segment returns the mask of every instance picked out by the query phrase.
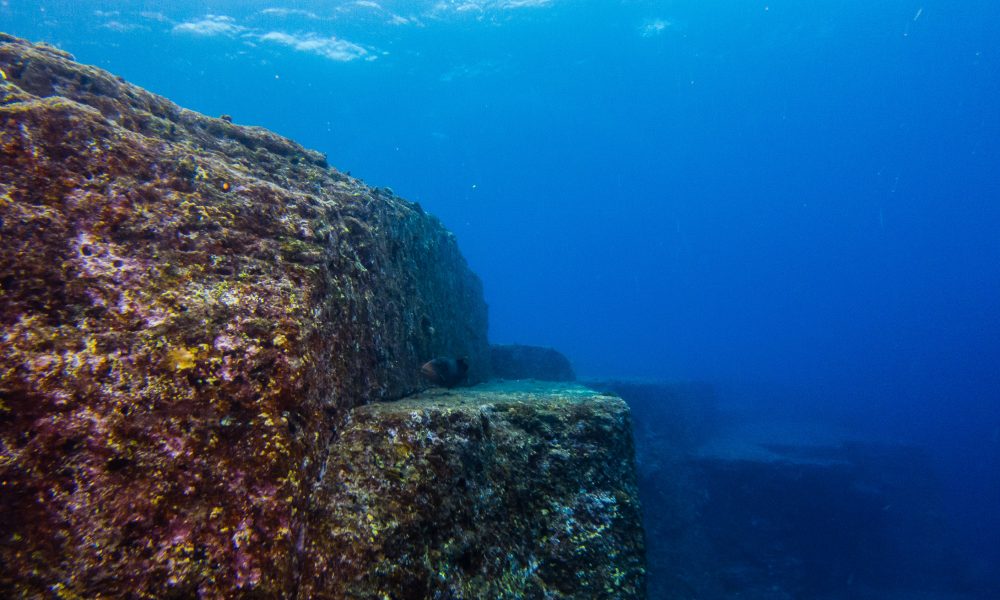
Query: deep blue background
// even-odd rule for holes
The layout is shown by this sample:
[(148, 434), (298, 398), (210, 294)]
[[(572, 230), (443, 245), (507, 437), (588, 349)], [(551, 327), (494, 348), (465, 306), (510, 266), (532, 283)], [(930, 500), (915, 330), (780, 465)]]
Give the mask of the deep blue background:
[[(583, 375), (707, 380), (760, 409), (818, 416), (884, 437), (932, 444), (951, 493), (957, 519), (988, 557), (1000, 532), (1000, 50), (996, 34), (1000, 4), (992, 0), (640, 1), (557, 1), (527, 7), (496, 0), (472, 3), (383, 2), (380, 8), (345, 2), (287, 2), (316, 16), (263, 13), (273, 2), (0, 1), (0, 30), (52, 43), (189, 108), (267, 127), (327, 153), (332, 165), (422, 204), (455, 232), (472, 267), (485, 281), (493, 341), (552, 345), (566, 352)], [(375, 60), (338, 61), (259, 39), (268, 31), (342, 38), (364, 47)], [(209, 15), (227, 15), (239, 29), (217, 35), (194, 35), (176, 27)]]

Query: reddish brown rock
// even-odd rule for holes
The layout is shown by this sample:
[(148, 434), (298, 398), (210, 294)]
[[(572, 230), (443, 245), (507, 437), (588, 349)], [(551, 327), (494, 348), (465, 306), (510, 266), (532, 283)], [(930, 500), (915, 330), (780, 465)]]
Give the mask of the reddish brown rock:
[(468, 356), (472, 383), (487, 371), (486, 312), (479, 281), (468, 269), (451, 234), (418, 206), (332, 170), (322, 156), (265, 130), (195, 114), (52, 48), (0, 36), (0, 191), (0, 597), (293, 597), (309, 555), (310, 502), (335, 426), (352, 406), (404, 396), (421, 388), (419, 365), (436, 356)]

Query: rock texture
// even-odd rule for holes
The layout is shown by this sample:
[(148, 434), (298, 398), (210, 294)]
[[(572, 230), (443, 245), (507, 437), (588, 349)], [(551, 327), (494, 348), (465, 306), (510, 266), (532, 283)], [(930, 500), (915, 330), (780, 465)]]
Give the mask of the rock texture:
[(570, 382), (576, 379), (575, 374), (569, 361), (563, 354), (554, 349), (543, 347), (514, 344), (512, 345), (494, 345), (490, 346), (492, 370), (495, 377), (506, 379), (533, 379), (547, 381), (555, 381)]
[(579, 598), (644, 599), (644, 557), (629, 409), (619, 397), (601, 394), (577, 385), (518, 382), (486, 384), (452, 392), (436, 390), (397, 402), (372, 404), (354, 409), (326, 463), (308, 541), (308, 553), (319, 557), (303, 575), (302, 597), (422, 599), (426, 598), (503, 599)]
[[(0, 36), (0, 282), (0, 597), (293, 597), (310, 562), (318, 509), (312, 491), (322, 475), (334, 426), (355, 406), (420, 390), (419, 364), (436, 355), (469, 356), (471, 382), (487, 375), (486, 309), (478, 279), (469, 271), (451, 234), (418, 206), (330, 169), (323, 157), (271, 132), (193, 113), (50, 47)], [(336, 487), (340, 471), (328, 472), (322, 485)]]

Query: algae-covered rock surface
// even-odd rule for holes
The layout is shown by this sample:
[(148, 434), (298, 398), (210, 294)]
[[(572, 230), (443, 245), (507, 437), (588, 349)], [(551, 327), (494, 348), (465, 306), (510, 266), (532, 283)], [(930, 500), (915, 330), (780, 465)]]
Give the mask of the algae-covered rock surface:
[(316, 598), (466, 598), (491, 599), (596, 598), (621, 599), (644, 598), (644, 556), (629, 409), (621, 399), (572, 384), (505, 382), (449, 391), (436, 389), (396, 402), (372, 404), (353, 409), (326, 461), (308, 539), (309, 553), (323, 558), (312, 562), (303, 574), (302, 594)]
[(418, 366), (435, 355), (468, 356), (471, 383), (484, 377), (489, 364), (485, 309), (479, 280), (467, 267), (451, 234), (414, 204), (331, 169), (323, 156), (268, 131), (190, 112), (99, 69), (79, 64), (65, 52), (0, 34), (0, 353), (0, 597), (293, 597), (314, 555), (310, 532), (323, 528), (310, 520), (315, 482), (333, 485), (339, 472), (321, 474), (337, 423), (356, 405), (404, 396), (422, 388)]

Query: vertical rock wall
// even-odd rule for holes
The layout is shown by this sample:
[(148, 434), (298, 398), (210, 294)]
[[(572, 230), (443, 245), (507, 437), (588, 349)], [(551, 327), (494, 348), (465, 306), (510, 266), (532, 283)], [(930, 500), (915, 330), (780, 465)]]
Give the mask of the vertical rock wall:
[(402, 396), (420, 388), (419, 363), (438, 354), (469, 356), (473, 382), (487, 375), (486, 310), (479, 280), (468, 270), (452, 235), (417, 206), (330, 169), (324, 158), (268, 131), (192, 113), (53, 48), (0, 36), (0, 291), (0, 595), (7, 597), (289, 597), (295, 594), (308, 547), (306, 515), (334, 425), (353, 406)]

